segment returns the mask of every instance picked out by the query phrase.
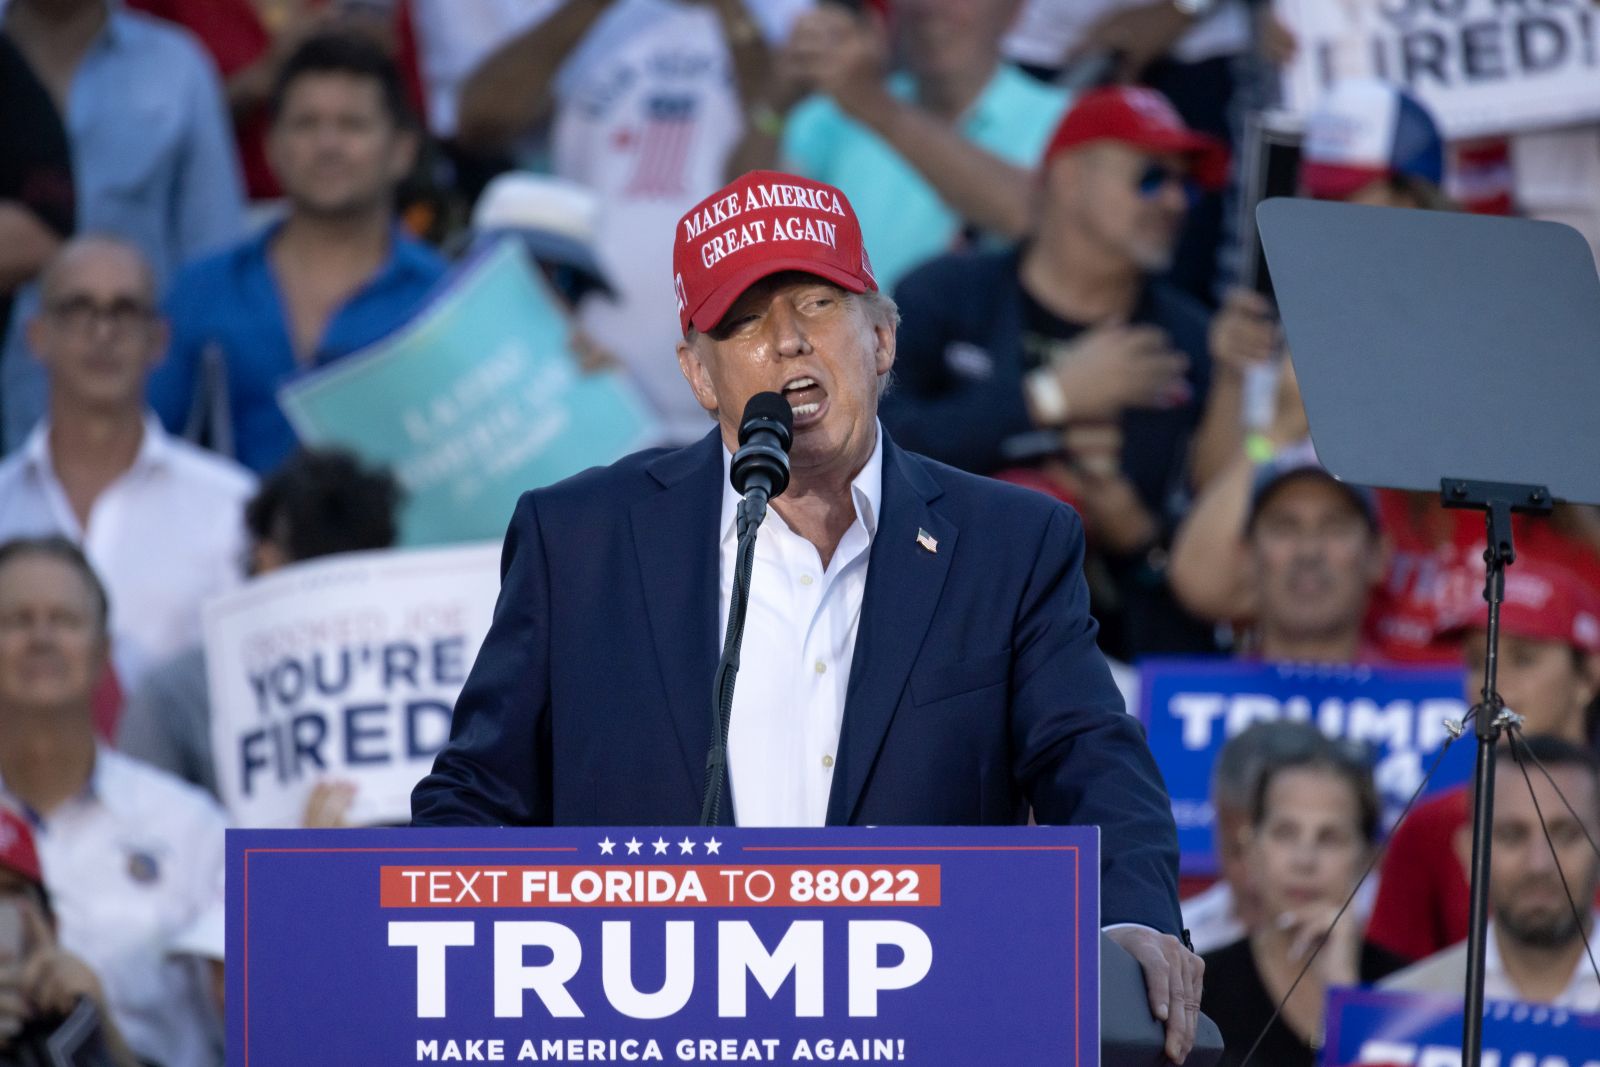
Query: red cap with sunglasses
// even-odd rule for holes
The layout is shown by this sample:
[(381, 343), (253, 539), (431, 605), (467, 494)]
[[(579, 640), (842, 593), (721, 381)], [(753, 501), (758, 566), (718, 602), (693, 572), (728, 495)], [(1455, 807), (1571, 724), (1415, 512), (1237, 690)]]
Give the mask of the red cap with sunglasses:
[(1044, 165), (1065, 151), (1102, 141), (1113, 141), (1152, 153), (1184, 154), (1190, 161), (1192, 178), (1205, 190), (1223, 189), (1228, 177), (1229, 153), (1222, 141), (1188, 128), (1169, 100), (1157, 90), (1141, 87), (1111, 86), (1094, 89), (1082, 95), (1061, 121), (1044, 153)]

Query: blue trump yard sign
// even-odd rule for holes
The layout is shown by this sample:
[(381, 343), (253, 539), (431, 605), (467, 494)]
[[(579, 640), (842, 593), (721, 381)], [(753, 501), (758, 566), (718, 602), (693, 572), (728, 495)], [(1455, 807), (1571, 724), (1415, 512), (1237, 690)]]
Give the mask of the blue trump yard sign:
[[(1459, 1067), (1462, 1061), (1463, 1007), (1462, 997), (1336, 988), (1329, 995), (1321, 1067), (1351, 1067), (1360, 1063), (1393, 1067)], [(1548, 1006), (1496, 1001), (1485, 1005), (1482, 1063), (1487, 1067), (1600, 1067), (1600, 1015), (1579, 1014)]]
[[(1140, 717), (1147, 729), (1150, 747), (1165, 779), (1178, 828), (1183, 873), (1206, 875), (1217, 872), (1212, 834), (1215, 819), (1209, 794), (1212, 767), (1223, 744), (1256, 722), (1290, 719), (1314, 723), (1327, 735), (1363, 743), (1372, 749), (1376, 782), (1385, 807), (1386, 825), (1393, 822), (1450, 735), (1444, 724), (1447, 719), (1460, 720), (1466, 712), (1462, 671), (1455, 668), (1336, 666), (1210, 660), (1158, 659), (1141, 664)], [(1472, 764), (1470, 744), (1445, 757), (1427, 792), (1437, 792), (1470, 779)]]
[(930, 1066), (985, 1063), (1093, 1067), (1098, 1063), (1098, 831), (1092, 828), (746, 830), (681, 828), (228, 831), (228, 1063), (256, 1067), (313, 1063), (552, 1062), (881, 1062)]

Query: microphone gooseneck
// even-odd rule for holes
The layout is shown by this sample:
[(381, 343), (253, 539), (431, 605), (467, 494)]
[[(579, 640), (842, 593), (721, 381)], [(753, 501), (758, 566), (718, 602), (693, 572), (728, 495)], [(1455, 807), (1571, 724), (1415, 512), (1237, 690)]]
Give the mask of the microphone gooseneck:
[(742, 498), (737, 513), (737, 546), (724, 644), (714, 683), (712, 734), (708, 754), (701, 820), (702, 827), (716, 825), (721, 821), (723, 793), (727, 776), (727, 747), (736, 677), (748, 605), (757, 531), (765, 515), (768, 501), (782, 493), (789, 483), (788, 450), (792, 443), (792, 408), (779, 392), (762, 392), (749, 399), (739, 429), (739, 447), (730, 464), (730, 482)]

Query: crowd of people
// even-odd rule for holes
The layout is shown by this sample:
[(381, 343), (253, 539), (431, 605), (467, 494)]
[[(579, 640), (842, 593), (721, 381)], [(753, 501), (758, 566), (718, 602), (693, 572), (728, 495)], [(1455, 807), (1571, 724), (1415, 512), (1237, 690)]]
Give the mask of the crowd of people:
[[(685, 333), (670, 278), (675, 227), (686, 209), (748, 170), (784, 171), (836, 185), (855, 206), (877, 283), (899, 308), (898, 348), (880, 425), (907, 450), (1065, 500), (1083, 517), (1099, 643), (1131, 705), (1140, 660), (1190, 654), (1327, 665), (1460, 664), (1468, 704), (1477, 702), (1486, 651), (1481, 518), (1420, 494), (1347, 485), (1318, 466), (1283, 333), (1268, 295), (1233, 282), (1245, 131), (1297, 44), (1268, 4), (1242, 0), (415, 0), (0, 0), (0, 1063), (34, 1063), (69, 1034), (68, 1063), (201, 1067), (222, 1062), (222, 809), (212, 760), (201, 604), (257, 575), (315, 557), (395, 546), (404, 486), (361, 456), (302, 448), (277, 401), (281, 386), (393, 335), (485, 241), (514, 237), (569, 319), (574, 360), (633, 381), (671, 445), (693, 442), (712, 428), (672, 354)], [(1222, 749), (1212, 782), (1219, 878), (1192, 889), (1183, 914), (1208, 965), (1204, 1009), (1221, 1025), (1233, 1064), (1263, 1035), (1255, 1063), (1312, 1064), (1327, 988), (1363, 982), (1414, 991), (1459, 989), (1465, 967), (1468, 792), (1451, 790), (1421, 804), (1388, 842), (1374, 885), (1356, 888), (1385, 839), (1369, 753), (1301, 723), (1252, 726)], [(1600, 820), (1600, 512), (1563, 506), (1550, 519), (1519, 518), (1501, 632), (1499, 691), (1524, 720), (1525, 745), (1502, 745), (1492, 833), (1490, 995), (1600, 1012), (1597, 923)], [(1462, 152), (1412, 94), (1379, 81), (1350, 80), (1303, 118), (1299, 195), (1377, 206), (1465, 210), (1449, 193)], [(342, 826), (351, 792), (332, 780), (312, 794), (306, 825)], [(1517, 209), (1515, 175), (1473, 205)]]

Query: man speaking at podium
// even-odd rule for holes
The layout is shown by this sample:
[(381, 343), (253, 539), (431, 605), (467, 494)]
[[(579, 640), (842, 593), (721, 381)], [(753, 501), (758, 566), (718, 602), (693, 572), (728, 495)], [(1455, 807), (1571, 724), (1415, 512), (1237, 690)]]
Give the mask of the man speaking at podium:
[(732, 820), (750, 826), (1019, 824), (1028, 820), (1101, 826), (1103, 922), (1144, 968), (1153, 1012), (1167, 1022), (1167, 1054), (1180, 1063), (1194, 1042), (1203, 965), (1178, 942), (1175, 824), (1158, 770), (1098, 651), (1083, 575), (1084, 533), (1075, 513), (1042, 494), (970, 475), (898, 449), (877, 424), (877, 404), (894, 364), (896, 308), (877, 288), (852, 207), (832, 186), (784, 174), (754, 171), (714, 194), (679, 222), (673, 262), (681, 323), (680, 369), (717, 428), (691, 447), (644, 452), (522, 496), (507, 532), (495, 618), (456, 707), (450, 742), (413, 795), (414, 825), (692, 825), (699, 821), (712, 728), (714, 675), (733, 582), (737, 503), (729, 472), (747, 402), (760, 392), (781, 393), (793, 411), (791, 478), (759, 532), (728, 745)]

